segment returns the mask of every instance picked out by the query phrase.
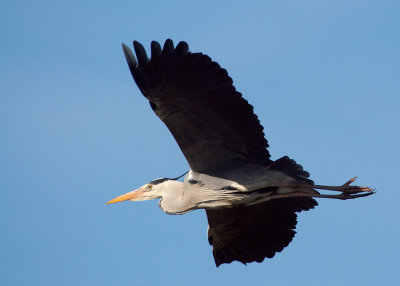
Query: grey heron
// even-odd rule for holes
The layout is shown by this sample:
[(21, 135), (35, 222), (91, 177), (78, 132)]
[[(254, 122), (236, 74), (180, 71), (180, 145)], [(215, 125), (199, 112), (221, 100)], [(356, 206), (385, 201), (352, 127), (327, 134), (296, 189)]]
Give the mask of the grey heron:
[[(159, 199), (159, 206), (164, 212), (175, 215), (182, 214), (198, 209), (205, 209), (209, 224), (208, 237), (217, 267), (223, 263), (239, 261), (245, 264), (251, 262), (261, 262), (266, 258), (271, 258), (278, 252), (282, 251), (293, 240), (297, 219), (296, 212), (309, 210), (317, 206), (316, 198), (352, 199), (371, 195), (374, 191), (370, 188), (351, 185), (355, 178), (351, 179), (342, 185), (336, 186), (316, 185), (309, 177), (309, 173), (293, 160), (286, 156), (274, 161), (270, 159), (268, 144), (257, 116), (253, 112), (253, 108), (236, 89), (226, 71), (204, 54), (190, 52), (186, 42), (180, 42), (175, 48), (172, 41), (167, 39), (162, 49), (158, 42), (151, 42), (151, 55), (149, 59), (143, 46), (139, 42), (133, 41), (136, 57), (128, 47), (123, 44), (123, 50), (134, 80), (142, 93), (149, 100), (151, 108), (169, 129), (187, 160), (190, 168), (183, 180), (163, 178), (154, 180), (133, 191), (126, 193), (106, 203), (114, 203), (128, 200), (137, 201)], [(336, 193), (321, 193), (316, 190), (338, 191)]]

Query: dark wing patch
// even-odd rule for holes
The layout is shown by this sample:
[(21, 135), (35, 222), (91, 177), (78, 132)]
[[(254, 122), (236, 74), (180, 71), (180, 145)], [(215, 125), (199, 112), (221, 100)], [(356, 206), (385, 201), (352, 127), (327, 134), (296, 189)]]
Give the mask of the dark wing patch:
[(134, 79), (141, 91), (150, 102), (152, 108), (169, 129), (183, 152), (192, 170), (216, 176), (221, 175), (220, 170), (239, 167), (246, 163), (252, 163), (265, 166), (270, 163), (269, 154), (267, 150), (268, 144), (264, 136), (263, 129), (257, 117), (253, 112), (253, 107), (235, 89), (230, 78), (225, 70), (207, 56), (200, 53), (190, 53), (186, 42), (180, 42), (175, 49), (172, 40), (167, 40), (162, 50), (158, 42), (151, 42), (151, 60), (148, 59), (144, 49), (138, 42), (134, 42), (134, 46), (137, 57), (137, 62), (129, 48), (123, 45), (124, 52)]
[(245, 264), (251, 262), (261, 262), (266, 258), (272, 258), (278, 252), (282, 251), (292, 240), (295, 235), (295, 229), (297, 221), (297, 216), (295, 212), (312, 209), (318, 204), (313, 198), (294, 198), (277, 199), (251, 206), (240, 206), (226, 209), (206, 210), (209, 226), (208, 234), (209, 242), (213, 248), (213, 254), (217, 267), (224, 263), (230, 263), (233, 261), (239, 261)]

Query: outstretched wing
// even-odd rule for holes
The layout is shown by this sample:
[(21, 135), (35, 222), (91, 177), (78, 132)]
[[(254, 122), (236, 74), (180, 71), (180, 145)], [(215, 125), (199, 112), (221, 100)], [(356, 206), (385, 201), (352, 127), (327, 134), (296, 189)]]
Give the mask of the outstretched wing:
[(180, 42), (175, 48), (172, 41), (168, 39), (163, 48), (156, 42), (151, 42), (151, 59), (149, 60), (142, 45), (135, 41), (134, 44), (137, 60), (129, 48), (123, 44), (123, 49), (130, 69), (134, 79), (140, 90), (149, 101), (152, 108), (158, 116), (166, 125), (174, 137), (193, 171), (218, 176), (220, 170), (225, 171), (230, 168), (237, 168), (247, 163), (266, 165), (270, 164), (267, 141), (264, 137), (263, 129), (257, 117), (253, 112), (253, 108), (235, 89), (230, 78), (225, 70), (207, 56), (200, 53), (190, 53), (186, 42)]
[(275, 199), (260, 204), (249, 206), (240, 206), (224, 209), (206, 210), (209, 225), (208, 234), (209, 243), (213, 246), (213, 255), (217, 266), (234, 261), (239, 261), (245, 264), (252, 262), (261, 262), (266, 258), (272, 258), (278, 252), (282, 251), (293, 239), (297, 222), (297, 216), (295, 212), (312, 209), (318, 204), (313, 198), (286, 198), (284, 199)]

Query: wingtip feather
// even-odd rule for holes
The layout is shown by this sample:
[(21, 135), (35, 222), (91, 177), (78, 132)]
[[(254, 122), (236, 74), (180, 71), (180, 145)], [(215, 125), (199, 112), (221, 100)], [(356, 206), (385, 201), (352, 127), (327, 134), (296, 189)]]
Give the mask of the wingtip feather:
[(173, 52), (174, 51), (174, 47), (173, 42), (171, 39), (167, 39), (164, 44), (162, 53), (165, 54), (169, 54)]
[(175, 49), (177, 54), (179, 55), (183, 55), (188, 53), (189, 51), (189, 47), (187, 43), (183, 41), (182, 41), (180, 42), (179, 42)]
[(151, 44), (151, 57), (154, 58), (159, 57), (161, 54), (161, 50), (162, 52), (160, 44), (156, 41), (152, 41)]
[(122, 47), (124, 54), (129, 66), (132, 68), (136, 67), (138, 64), (136, 59), (133, 53), (129, 47), (123, 43), (122, 42)]
[(136, 53), (138, 62), (140, 66), (145, 66), (148, 62), (149, 60), (147, 56), (146, 52), (144, 48), (139, 42), (135, 41), (134, 40), (133, 44), (135, 52)]

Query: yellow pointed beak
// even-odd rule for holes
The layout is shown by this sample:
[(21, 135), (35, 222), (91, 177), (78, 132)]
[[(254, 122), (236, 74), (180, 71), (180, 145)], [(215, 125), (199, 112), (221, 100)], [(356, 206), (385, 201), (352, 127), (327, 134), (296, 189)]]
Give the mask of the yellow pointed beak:
[(142, 188), (135, 190), (122, 195), (115, 198), (107, 202), (106, 203), (106, 204), (110, 204), (120, 202), (129, 200), (133, 200), (140, 196), (145, 190)]

